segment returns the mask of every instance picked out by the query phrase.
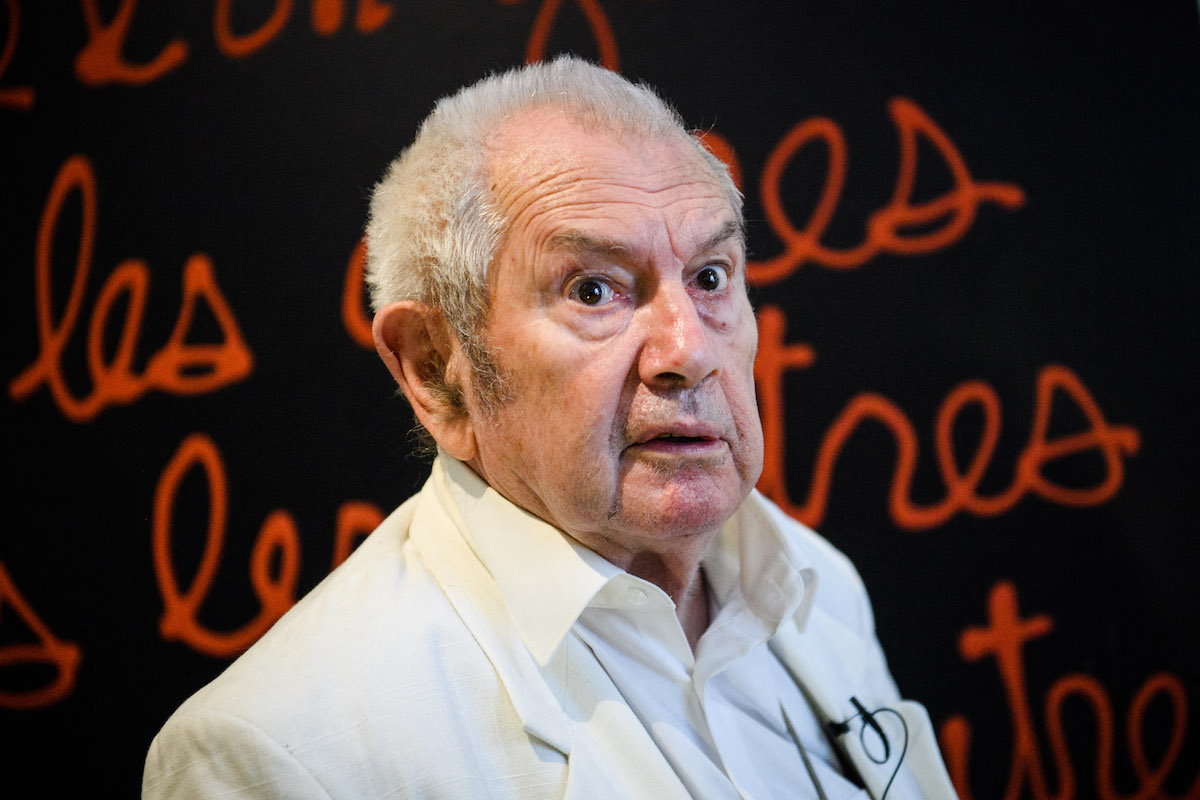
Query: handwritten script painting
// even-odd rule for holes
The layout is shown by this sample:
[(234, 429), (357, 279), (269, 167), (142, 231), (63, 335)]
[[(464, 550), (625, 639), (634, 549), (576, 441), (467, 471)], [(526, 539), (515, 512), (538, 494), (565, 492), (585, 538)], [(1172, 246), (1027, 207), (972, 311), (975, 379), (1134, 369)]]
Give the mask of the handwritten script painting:
[[(571, 50), (659, 87), (702, 125), (696, 136), (731, 169), (759, 245), (748, 261), (760, 339), (754, 374), (767, 447), (759, 489), (791, 515), (848, 549), (869, 580), (896, 675), (921, 686), (961, 798), (1200, 798), (1200, 749), (1194, 719), (1197, 606), (1174, 579), (1200, 568), (1189, 533), (1197, 509), (1189, 455), (1200, 445), (1196, 422), (1195, 235), (1199, 182), (1180, 143), (1200, 101), (1194, 3), (1166, 4), (1161, 14), (1194, 27), (1099, 9), (1084, 23), (1044, 9), (1021, 21), (984, 3), (931, 22), (893, 11), (748, 7), (669, 0), (266, 0), (211, 0), (180, 9), (130, 0), (45, 4), (6, 0), (0, 6), (0, 111), (7, 134), (3, 239), (12, 314), (5, 384), (17, 507), (38, 521), (28, 532), (10, 532), (0, 553), (0, 708), (18, 746), (2, 778), (53, 773), (48, 752), (91, 749), (96, 786), (135, 781), (148, 738), (179, 702), (255, 641), (420, 483), (423, 466), (406, 459), (408, 416), (375, 359), (363, 284), (365, 203), (372, 183), (437, 97), (490, 70)], [(103, 741), (118, 696), (143, 739), (72, 748), (73, 738)], [(95, 624), (100, 600), (120, 611), (120, 630)], [(1113, 51), (1147, 69), (1145, 80), (1111, 67)], [(860, 363), (849, 363), (842, 340), (865, 341)], [(930, 371), (919, 347), (954, 362)]]

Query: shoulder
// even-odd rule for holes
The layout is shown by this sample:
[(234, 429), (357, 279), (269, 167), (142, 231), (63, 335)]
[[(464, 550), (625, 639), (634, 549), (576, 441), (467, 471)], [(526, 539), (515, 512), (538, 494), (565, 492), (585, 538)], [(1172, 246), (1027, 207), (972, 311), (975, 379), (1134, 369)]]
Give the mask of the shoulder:
[[(528, 743), (494, 668), (421, 561), (406, 534), (409, 520), (402, 508), (366, 539), (349, 559), (283, 617), (260, 641), (178, 709), (153, 742), (143, 778), (147, 796), (168, 796), (186, 786), (205, 795), (219, 789), (238, 797), (238, 786), (255, 779), (268, 796), (321, 797), (307, 789), (324, 786), (333, 795), (372, 797), (400, 786), (432, 788), (448, 774), (469, 781), (473, 772), (479, 780), (490, 759), (537, 761)], [(395, 753), (395, 758), (380, 759), (380, 753)]]
[(416, 680), (426, 680), (432, 650), (457, 640), (471, 640), (441, 590), (423, 566), (406, 534), (411, 516), (404, 505), (370, 535), (352, 555), (300, 601), (227, 670), (183, 707), (224, 708), (245, 715), (254, 710), (267, 720), (284, 699), (304, 699), (308, 706), (319, 700), (329, 708), (339, 708), (342, 698), (367, 691), (383, 680), (391, 684), (406, 679), (396, 674), (399, 668)]

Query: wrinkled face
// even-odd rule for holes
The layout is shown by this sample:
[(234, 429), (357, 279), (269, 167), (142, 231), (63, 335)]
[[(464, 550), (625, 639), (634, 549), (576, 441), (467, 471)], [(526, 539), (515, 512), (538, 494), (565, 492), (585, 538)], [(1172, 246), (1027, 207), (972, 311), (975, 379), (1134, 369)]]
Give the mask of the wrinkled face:
[(535, 112), (503, 130), (491, 142), (494, 194), (512, 227), (490, 272), (491, 307), (484, 335), (507, 381), (508, 398), (490, 413), (471, 416), (477, 450), (471, 466), (506, 497), (602, 553), (658, 551), (676, 539), (713, 533), (737, 509), (761, 473), (763, 442), (751, 376), (757, 331), (745, 289), (745, 256), (739, 217), (698, 155), (685, 142), (628, 140), (587, 132), (550, 112)]

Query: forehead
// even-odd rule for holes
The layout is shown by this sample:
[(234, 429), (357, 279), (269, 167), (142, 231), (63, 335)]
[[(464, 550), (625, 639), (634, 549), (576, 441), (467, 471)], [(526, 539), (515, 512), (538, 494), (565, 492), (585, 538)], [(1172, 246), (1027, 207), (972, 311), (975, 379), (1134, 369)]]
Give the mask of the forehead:
[(509, 242), (540, 249), (549, 245), (565, 231), (631, 243), (666, 234), (679, 246), (711, 239), (715, 231), (740, 222), (740, 216), (730, 203), (722, 183), (684, 134), (659, 138), (586, 130), (560, 112), (542, 108), (511, 119), (488, 140), (491, 194), (507, 225)]

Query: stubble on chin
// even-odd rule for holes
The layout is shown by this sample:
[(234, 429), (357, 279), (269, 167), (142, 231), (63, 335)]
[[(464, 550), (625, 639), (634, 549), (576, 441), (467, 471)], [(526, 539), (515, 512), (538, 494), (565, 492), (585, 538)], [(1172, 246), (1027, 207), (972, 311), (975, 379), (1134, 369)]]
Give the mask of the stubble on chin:
[[(627, 492), (644, 493), (648, 491), (656, 491), (664, 495), (663, 501), (685, 505), (690, 502), (683, 498), (697, 490), (696, 482), (709, 478), (719, 481), (722, 473), (733, 459), (732, 453), (728, 451), (717, 457), (669, 458), (639, 457), (622, 451), (613, 499), (605, 518), (610, 522), (618, 518), (625, 509), (624, 497)], [(631, 474), (635, 466), (647, 469), (650, 473)], [(681, 508), (663, 509), (663, 516), (668, 517)], [(719, 492), (716, 488), (706, 484), (705, 493)], [(692, 484), (689, 492), (687, 484)]]
[(715, 458), (711, 456), (703, 457), (660, 459), (654, 458), (642, 459), (641, 462), (653, 472), (656, 477), (668, 482), (673, 479), (691, 477), (699, 473), (706, 473), (715, 472), (725, 467), (731, 457), (728, 451)]

